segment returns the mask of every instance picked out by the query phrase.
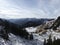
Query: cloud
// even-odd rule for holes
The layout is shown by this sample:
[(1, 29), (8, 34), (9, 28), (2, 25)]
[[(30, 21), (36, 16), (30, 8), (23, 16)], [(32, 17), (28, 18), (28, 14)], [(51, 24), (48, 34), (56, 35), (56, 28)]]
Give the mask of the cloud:
[[(60, 16), (60, 12), (59, 14), (60, 10), (60, 0), (0, 0), (0, 17), (3, 18), (10, 18), (8, 19), (13, 18), (55, 18), (59, 16)], [(5, 15), (5, 16), (4, 17), (4, 15)]]

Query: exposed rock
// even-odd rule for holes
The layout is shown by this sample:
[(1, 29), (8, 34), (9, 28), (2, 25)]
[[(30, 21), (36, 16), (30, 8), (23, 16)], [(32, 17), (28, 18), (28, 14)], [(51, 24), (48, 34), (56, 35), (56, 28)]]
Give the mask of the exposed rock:
[(60, 15), (55, 21), (50, 28), (54, 30), (56, 30), (58, 26), (59, 28), (60, 24)]
[(51, 27), (52, 23), (53, 25), (54, 20), (50, 21), (48, 21), (45, 23), (39, 26), (37, 26), (36, 34), (37, 33), (42, 33), (42, 34), (46, 33), (49, 27)]

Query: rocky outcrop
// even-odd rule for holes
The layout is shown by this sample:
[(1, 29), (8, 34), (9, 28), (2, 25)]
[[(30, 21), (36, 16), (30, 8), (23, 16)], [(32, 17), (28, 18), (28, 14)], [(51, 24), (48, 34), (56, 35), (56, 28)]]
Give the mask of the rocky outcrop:
[(44, 33), (49, 29), (51, 29), (57, 32), (60, 32), (60, 16), (55, 20), (49, 21), (45, 21), (47, 22), (37, 27), (36, 33), (40, 33), (40, 32)]
[(54, 20), (50, 21), (45, 22), (47, 23), (42, 24), (39, 26), (37, 26), (36, 33), (42, 33), (43, 34), (47, 32), (48, 28), (50, 28), (52, 25), (54, 21)]
[(56, 30), (58, 26), (59, 28), (60, 24), (60, 15), (55, 21), (50, 28), (51, 29)]

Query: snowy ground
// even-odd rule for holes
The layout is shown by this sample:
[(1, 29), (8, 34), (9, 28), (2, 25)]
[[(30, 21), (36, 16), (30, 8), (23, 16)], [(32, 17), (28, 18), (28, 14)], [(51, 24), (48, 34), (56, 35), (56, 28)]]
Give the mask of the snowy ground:
[[(38, 35), (40, 34), (34, 34), (36, 33), (32, 34), (34, 35), (34, 40), (27, 40), (23, 38), (16, 36), (12, 34), (9, 34), (9, 37), (10, 41), (4, 41), (1, 37), (0, 40), (0, 45), (43, 45), (43, 42), (45, 38), (46, 40), (51, 33), (52, 33), (52, 37), (56, 36), (58, 39), (60, 35), (60, 33), (57, 33), (53, 31), (52, 32), (48, 31), (47, 30), (46, 34)], [(30, 27), (32, 28), (27, 28), (27, 31), (28, 29), (31, 33), (31, 29), (33, 31), (34, 30), (35, 31), (36, 28), (34, 28)]]
[[(43, 42), (41, 40), (35, 39), (36, 36), (34, 34), (34, 39), (32, 40), (27, 40), (23, 38), (16, 36), (12, 34), (9, 34), (9, 41), (6, 41), (0, 37), (0, 45), (43, 45)], [(33, 29), (35, 30), (34, 27)], [(30, 28), (29, 27), (29, 29), (30, 29)], [(31, 29), (32, 29), (32, 28), (31, 27)]]
[(10, 34), (9, 37), (10, 41), (4, 41), (1, 37), (0, 40), (0, 45), (43, 45), (43, 42), (39, 40), (36, 39), (32, 40), (27, 40), (19, 37), (12, 34)]

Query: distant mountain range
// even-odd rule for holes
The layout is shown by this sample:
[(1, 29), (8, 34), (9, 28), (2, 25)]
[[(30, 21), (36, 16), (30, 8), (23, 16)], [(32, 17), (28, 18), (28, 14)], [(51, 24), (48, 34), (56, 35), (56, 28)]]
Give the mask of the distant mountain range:
[(42, 19), (30, 18), (24, 18), (22, 19), (10, 19), (9, 21), (18, 25), (19, 25), (24, 28), (25, 27), (34, 27), (42, 24), (46, 22), (46, 21), (55, 20), (53, 19)]

